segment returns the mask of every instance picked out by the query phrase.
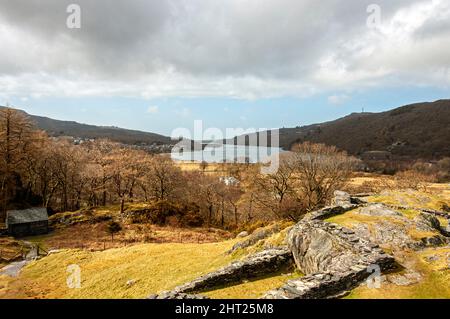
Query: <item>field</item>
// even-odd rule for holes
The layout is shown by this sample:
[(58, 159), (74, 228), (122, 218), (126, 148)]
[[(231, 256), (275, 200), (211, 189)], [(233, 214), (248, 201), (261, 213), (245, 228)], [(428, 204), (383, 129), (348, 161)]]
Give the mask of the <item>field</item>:
[[(230, 262), (233, 258), (222, 253), (232, 247), (233, 241), (205, 244), (143, 244), (130, 247), (111, 249), (99, 252), (92, 252), (85, 250), (76, 250), (68, 249), (51, 255), (40, 261), (33, 262), (24, 268), (19, 279), (10, 279), (4, 277), (0, 279), (0, 298), (142, 298), (162, 290), (170, 289), (209, 271), (213, 270)], [(81, 289), (71, 289), (67, 287), (66, 280), (68, 275), (67, 268), (71, 264), (79, 265), (81, 272)], [(126, 284), (129, 280), (136, 281), (131, 287)]]

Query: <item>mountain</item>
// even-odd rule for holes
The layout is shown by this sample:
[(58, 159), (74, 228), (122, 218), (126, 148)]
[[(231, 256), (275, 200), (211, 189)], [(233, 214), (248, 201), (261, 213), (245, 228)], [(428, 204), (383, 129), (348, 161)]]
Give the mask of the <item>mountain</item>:
[(71, 136), (81, 138), (93, 139), (98, 138), (107, 138), (113, 141), (131, 145), (146, 144), (151, 144), (155, 143), (160, 144), (174, 144), (170, 137), (152, 133), (113, 127), (98, 126), (78, 123), (73, 121), (65, 121), (57, 120), (46, 117), (31, 115), (23, 111), (18, 110), (25, 113), (35, 124), (38, 128), (47, 132), (51, 136)]
[[(294, 128), (286, 128), (280, 129), (280, 146), (289, 150), (293, 143), (308, 141), (330, 145), (334, 145), (353, 155), (361, 155), (366, 152), (373, 151), (387, 151), (396, 156), (411, 158), (435, 159), (450, 156), (450, 99), (419, 103), (403, 106), (389, 111), (378, 113), (354, 113), (342, 118), (333, 121)], [(168, 137), (152, 133), (113, 127), (106, 127), (83, 124), (71, 121), (61, 121), (39, 116), (29, 115), (39, 128), (46, 131), (50, 136), (71, 136), (83, 138), (107, 138), (119, 142), (133, 145), (145, 143), (172, 144), (176, 143)]]
[(280, 129), (280, 146), (288, 150), (294, 143), (307, 141), (332, 145), (344, 150), (353, 155), (360, 155), (369, 151), (387, 151), (396, 156), (411, 158), (435, 159), (450, 156), (450, 99), (424, 103), (420, 103), (403, 106), (386, 112), (378, 113), (354, 113), (342, 118), (333, 121), (294, 128)]

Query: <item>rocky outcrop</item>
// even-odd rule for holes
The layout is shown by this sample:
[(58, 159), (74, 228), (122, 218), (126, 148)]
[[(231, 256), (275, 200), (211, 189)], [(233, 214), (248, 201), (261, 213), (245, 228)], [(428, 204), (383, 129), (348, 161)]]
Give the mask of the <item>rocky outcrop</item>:
[[(355, 231), (356, 235), (378, 244), (388, 246), (395, 250), (410, 249), (419, 249), (431, 246), (439, 246), (450, 242), (449, 238), (447, 238), (445, 230), (441, 227), (438, 219), (432, 215), (427, 213), (422, 213), (413, 220), (409, 219), (399, 212), (393, 209), (393, 207), (383, 204), (370, 204), (355, 210), (355, 214), (377, 217), (376, 222), (356, 223), (352, 226), (352, 230)], [(416, 238), (423, 231), (424, 238)], [(416, 236), (411, 235), (415, 230)], [(436, 233), (432, 235), (426, 233)]]
[(449, 212), (434, 210), (433, 209), (421, 208), (407, 206), (395, 205), (389, 204), (385, 204), (383, 205), (388, 206), (394, 209), (398, 209), (409, 210), (409, 209), (416, 210), (426, 213), (431, 214), (438, 217), (442, 217), (448, 219), (450, 219), (450, 214)]
[(401, 213), (391, 209), (383, 204), (379, 203), (375, 204), (371, 204), (367, 206), (363, 207), (362, 207), (358, 210), (358, 214), (370, 216), (383, 217), (387, 217), (402, 218), (403, 216)]
[(259, 241), (265, 239), (278, 232), (281, 230), (280, 225), (276, 224), (274, 225), (263, 228), (257, 230), (253, 233), (246, 239), (242, 241), (235, 244), (227, 253), (230, 254), (234, 252), (239, 249), (243, 249), (251, 246), (255, 244)]
[(361, 265), (365, 267), (372, 264), (382, 264), (385, 260), (389, 260), (393, 262), (393, 258), (384, 253), (382, 249), (377, 245), (355, 235), (355, 232), (347, 228), (334, 224), (321, 221), (310, 221), (297, 224), (289, 233), (288, 240), (289, 247), (293, 254), (297, 266), (301, 272), (308, 274), (319, 272), (344, 272), (356, 265)]
[(291, 299), (324, 298), (337, 295), (358, 285), (372, 273), (372, 267), (379, 267), (380, 271), (391, 269), (397, 267), (394, 258), (386, 253), (377, 245), (359, 237), (351, 230), (337, 225), (317, 220), (315, 221), (302, 221), (292, 228), (288, 236), (289, 247), (293, 254), (296, 264), (300, 271), (308, 275), (299, 279), (289, 281), (283, 286), (267, 293), (263, 298), (276, 299)]
[(235, 283), (239, 283), (246, 279), (250, 279), (262, 276), (276, 272), (286, 266), (293, 263), (291, 252), (286, 248), (279, 248), (277, 249), (269, 249), (250, 256), (240, 261), (236, 261), (227, 266), (198, 278), (192, 281), (177, 287), (169, 292), (163, 292), (162, 294), (153, 296), (155, 298), (160, 298), (168, 296), (177, 296), (181, 294), (191, 293), (200, 291), (219, 286)]
[(413, 239), (408, 233), (407, 226), (401, 223), (394, 223), (390, 221), (381, 220), (376, 223), (371, 225), (364, 223), (359, 223), (355, 224), (352, 228), (358, 236), (370, 240), (370, 241), (380, 245), (385, 245), (391, 247), (395, 249), (416, 249), (420, 247), (421, 243)]

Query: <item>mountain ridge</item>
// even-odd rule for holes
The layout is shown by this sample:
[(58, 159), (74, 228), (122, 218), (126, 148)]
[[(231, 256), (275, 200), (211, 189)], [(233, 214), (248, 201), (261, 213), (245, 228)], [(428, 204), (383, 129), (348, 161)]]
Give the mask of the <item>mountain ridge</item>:
[[(16, 109), (27, 115), (36, 126), (40, 129), (46, 131), (49, 136), (57, 137), (60, 136), (69, 136), (81, 138), (107, 138), (116, 142), (133, 145), (144, 144), (174, 144), (171, 138), (160, 134), (111, 126), (100, 126), (81, 123), (74, 121), (57, 120), (47, 117), (35, 115), (32, 115), (22, 110)], [(0, 106), (0, 108), (4, 108), (4, 106)]]
[[(432, 159), (450, 157), (450, 99), (443, 99), (432, 102), (425, 102), (406, 105), (386, 111), (377, 113), (353, 113), (335, 120), (291, 128), (283, 128), (279, 130), (280, 141), (278, 145), (288, 151), (293, 144), (304, 142), (322, 143), (335, 146), (346, 151), (350, 154), (360, 156), (367, 152), (376, 151), (386, 151), (395, 156), (413, 158)], [(255, 134), (248, 134), (249, 137)]]
[[(280, 141), (279, 146), (286, 150), (296, 143), (309, 141), (315, 143), (322, 143), (335, 146), (346, 151), (350, 154), (360, 156), (367, 152), (376, 151), (385, 151), (401, 157), (432, 159), (450, 157), (450, 99), (443, 99), (432, 102), (423, 102), (406, 105), (383, 112), (376, 112), (353, 113), (335, 120), (290, 128), (283, 128), (279, 130)], [(69, 121), (56, 120), (51, 118), (29, 114), (24, 111), (18, 110), (28, 115), (38, 128), (44, 130), (51, 136), (70, 136), (82, 138), (107, 138), (117, 142), (133, 145), (146, 144), (176, 144), (170, 137), (154, 133), (127, 129), (112, 126), (99, 126)], [(238, 139), (228, 139), (228, 143)]]

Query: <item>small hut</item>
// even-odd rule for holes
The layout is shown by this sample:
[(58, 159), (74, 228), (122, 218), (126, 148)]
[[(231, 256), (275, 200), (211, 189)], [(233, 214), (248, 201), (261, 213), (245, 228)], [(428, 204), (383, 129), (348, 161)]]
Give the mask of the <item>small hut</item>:
[(46, 208), (29, 208), (31, 209), (17, 210), (13, 210), (7, 211), (6, 222), (6, 226), (8, 230), (8, 234), (16, 237), (20, 237), (36, 235), (44, 234), (48, 233), (48, 216)]

